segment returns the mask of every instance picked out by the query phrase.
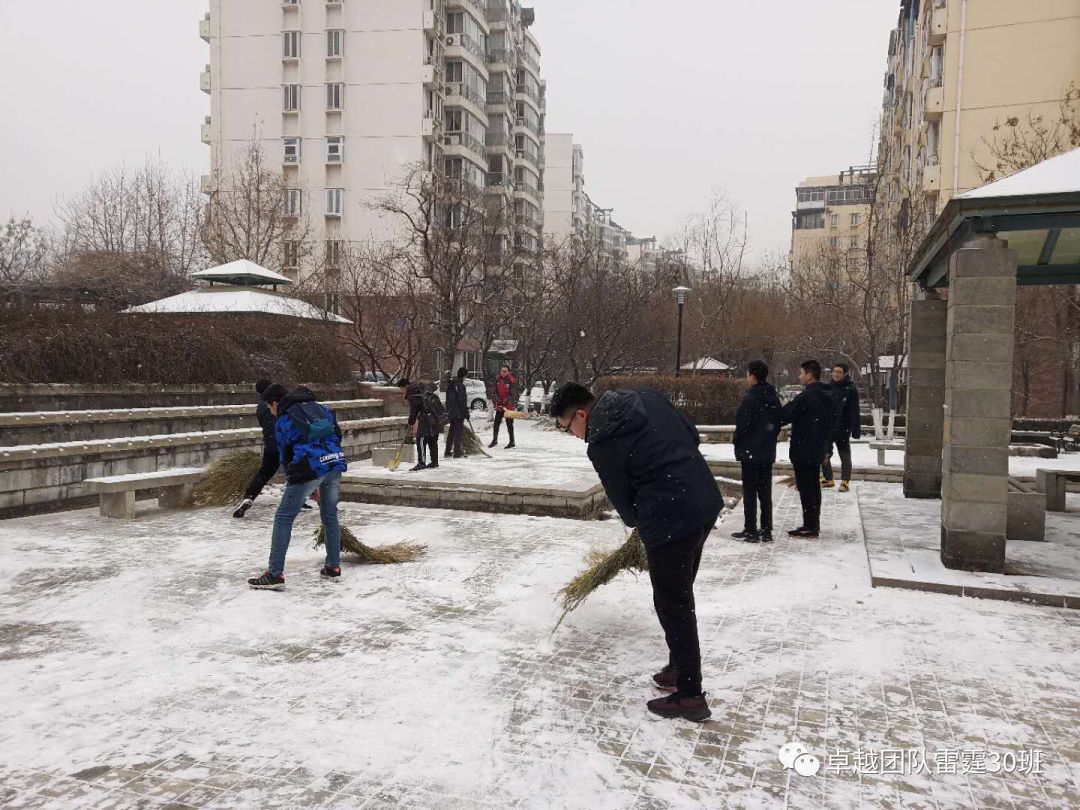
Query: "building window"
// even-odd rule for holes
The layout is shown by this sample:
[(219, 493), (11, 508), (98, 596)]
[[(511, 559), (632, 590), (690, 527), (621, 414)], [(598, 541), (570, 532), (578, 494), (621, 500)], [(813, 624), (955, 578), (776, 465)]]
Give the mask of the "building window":
[(289, 137), (283, 139), (284, 143), (284, 155), (283, 162), (286, 164), (299, 164), (301, 160), (301, 139), (297, 137)]
[(327, 111), (340, 111), (343, 107), (344, 83), (329, 83), (326, 85), (327, 91)]
[(300, 189), (285, 189), (283, 199), (283, 212), (286, 217), (299, 217), (302, 211), (302, 194)]
[(329, 269), (340, 269), (342, 262), (343, 248), (344, 242), (341, 240), (327, 240), (325, 244), (326, 254), (326, 267)]
[(833, 236), (834, 237), (829, 237), (828, 242), (830, 248), (837, 248), (839, 244), (839, 237)]
[(299, 263), (299, 242), (290, 240), (283, 243), (283, 267), (291, 269), (298, 267)]
[(463, 82), (463, 63), (460, 61), (446, 61), (446, 81), (449, 83), (459, 83)]
[(334, 188), (330, 189), (326, 189), (326, 216), (331, 217), (340, 217), (342, 213), (344, 190), (339, 188)]
[(459, 157), (447, 158), (445, 162), (445, 168), (446, 176), (451, 179), (461, 179), (463, 176), (463, 159)]
[(292, 5), (297, 6), (300, 4), (299, 0), (283, 0), (283, 5)]
[(344, 158), (344, 136), (328, 136), (326, 140), (326, 163), (341, 164)]
[(861, 223), (861, 213), (852, 213), (850, 216), (850, 223), (851, 227), (858, 227)]
[(343, 49), (344, 31), (336, 29), (327, 31), (327, 58), (340, 58), (343, 54)]
[(821, 229), (825, 227), (824, 211), (798, 212), (795, 223), (796, 230), (815, 229)]
[(283, 86), (284, 94), (283, 111), (287, 113), (292, 112), (299, 112), (301, 104), (301, 85), (297, 84), (289, 84)]
[(829, 223), (830, 227), (837, 227), (838, 225), (839, 215), (836, 213), (829, 213)]
[(299, 59), (301, 51), (301, 31), (287, 31), (283, 33), (283, 59), (290, 60)]

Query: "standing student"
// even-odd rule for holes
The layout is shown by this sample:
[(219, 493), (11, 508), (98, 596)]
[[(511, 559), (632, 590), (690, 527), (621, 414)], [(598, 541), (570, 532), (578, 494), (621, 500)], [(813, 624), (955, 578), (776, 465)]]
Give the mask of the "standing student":
[(567, 382), (553, 397), (551, 411), (561, 428), (588, 443), (588, 455), (611, 502), (627, 527), (637, 528), (647, 554), (654, 604), (669, 649), (668, 664), (652, 678), (657, 687), (673, 694), (647, 702), (648, 710), (662, 717), (705, 721), (711, 714), (702, 685), (701, 659), (693, 589), (705, 542), (724, 505), (713, 474), (699, 450), (700, 437), (692, 424), (661, 394), (653, 390), (609, 391), (597, 399), (585, 386)]
[(467, 395), (464, 380), (467, 375), (467, 370), (464, 366), (457, 370), (456, 376), (448, 382), (446, 397), (446, 407), (449, 424), (445, 449), (445, 457), (462, 458), (464, 454), (463, 447), (464, 425), (469, 415)]
[(801, 500), (803, 519), (801, 526), (788, 532), (789, 536), (808, 539), (818, 538), (820, 531), (821, 490), (819, 475), (832, 424), (832, 399), (820, 381), (821, 366), (815, 359), (802, 363), (798, 379), (805, 389), (781, 410), (781, 425), (788, 424), (792, 425), (789, 456), (794, 469), (794, 478)]
[(505, 411), (512, 411), (516, 408), (518, 399), (518, 391), (516, 378), (511, 374), (510, 365), (503, 364), (494, 384), (494, 393), (495, 413), (492, 440), (488, 448), (494, 448), (498, 443), (500, 425), (505, 418), (509, 441), (505, 449), (510, 449), (516, 446), (514, 434), (514, 419), (505, 416)]
[(276, 417), (270, 407), (271, 403), (277, 404), (288, 392), (283, 385), (260, 379), (255, 388), (260, 397), (256, 410), (256, 416), (262, 430), (263, 450), (261, 466), (248, 485), (241, 501), (232, 512), (234, 518), (243, 518), (265, 486), (276, 474), (280, 465), (278, 448), (275, 437), (275, 429)]
[(341, 474), (347, 467), (341, 444), (342, 433), (333, 411), (318, 402), (310, 390), (299, 387), (276, 402), (272, 402), (269, 406), (276, 419), (275, 434), (280, 461), (285, 470), (287, 484), (274, 519), (268, 568), (261, 576), (248, 579), (249, 586), (256, 589), (281, 590), (285, 587), (284, 567), (293, 524), (307, 498), (318, 491), (321, 521), (325, 529), (326, 562), (319, 574), (322, 578), (334, 581), (340, 579), (340, 528), (337, 509)]
[(821, 486), (829, 488), (834, 486), (831, 458), (834, 443), (840, 456), (841, 462), (841, 475), (840, 492), (848, 492), (852, 473), (852, 462), (850, 440), (861, 438), (861, 428), (859, 398), (858, 390), (848, 375), (848, 366), (844, 363), (835, 363), (831, 372), (832, 382), (827, 387), (833, 401), (833, 426), (823, 463)]
[[(772, 473), (780, 427), (781, 404), (775, 388), (767, 382), (769, 368), (763, 361), (756, 360), (749, 363), (747, 378), (748, 388), (737, 411), (734, 441), (736, 459), (741, 463), (744, 516), (744, 529), (731, 535), (733, 538), (747, 542), (772, 542)], [(760, 530), (756, 511), (760, 503)]]
[(439, 458), (438, 439), (442, 431), (442, 426), (437, 414), (433, 412), (432, 404), (428, 398), (436, 395), (427, 391), (424, 383), (412, 383), (405, 377), (397, 384), (405, 393), (410, 409), (408, 423), (416, 440), (417, 463), (410, 471), (414, 472), (439, 468)]

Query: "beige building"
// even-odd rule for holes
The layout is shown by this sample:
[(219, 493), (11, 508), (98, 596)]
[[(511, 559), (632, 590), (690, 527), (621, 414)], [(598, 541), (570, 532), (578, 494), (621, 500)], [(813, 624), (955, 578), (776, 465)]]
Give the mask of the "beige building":
[(1080, 83), (1080, 0), (901, 0), (897, 27), (890, 35), (882, 125), (881, 158), (888, 163), (885, 176), (896, 176), (885, 197), (893, 215), (922, 217), (923, 223), (931, 223), (951, 197), (984, 184), (977, 164), (993, 165), (985, 140), (993, 140), (995, 124), (1014, 116), (1025, 122), (1029, 115), (1053, 119), (1070, 82)]
[(807, 178), (796, 186), (796, 206), (792, 213), (792, 231), (789, 261), (793, 272), (808, 268), (827, 259), (831, 262), (835, 256), (845, 256), (853, 262), (862, 262), (866, 243), (870, 205), (875, 179), (873, 167), (849, 167), (835, 175)]
[[(333, 270), (346, 243), (390, 237), (395, 227), (369, 206), (396, 186), (414, 166), (442, 167), (451, 176), (464, 178), (486, 192), (512, 201), (516, 215), (512, 238), (522, 247), (537, 248), (544, 218), (540, 179), (543, 163), (544, 86), (539, 73), (540, 47), (530, 28), (535, 14), (512, 0), (291, 0), (269, 3), (259, 0), (212, 0), (199, 32), (210, 45), (210, 59), (200, 83), (211, 99), (201, 137), (211, 148), (211, 173), (203, 181), (208, 192), (233, 159), (255, 138), (289, 186), (283, 206), (308, 218), (325, 251), (325, 266)], [(286, 243), (279, 268), (293, 279), (304, 272)]]

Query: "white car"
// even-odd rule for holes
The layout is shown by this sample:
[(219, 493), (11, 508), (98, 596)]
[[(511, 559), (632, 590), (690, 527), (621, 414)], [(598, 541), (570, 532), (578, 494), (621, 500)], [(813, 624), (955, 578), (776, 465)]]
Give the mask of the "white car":
[[(487, 391), (485, 385), (482, 381), (469, 378), (464, 379), (467, 399), (470, 410), (477, 412), (486, 411), (488, 407)], [(439, 391), (438, 396), (445, 404), (445, 392)]]
[[(538, 383), (533, 386), (529, 393), (530, 400), (528, 410), (539, 413), (545, 412), (555, 391), (558, 387), (557, 383), (552, 382), (549, 387), (549, 392), (545, 394), (543, 383)], [(525, 397), (523, 395), (519, 400), (519, 410), (526, 411)]]

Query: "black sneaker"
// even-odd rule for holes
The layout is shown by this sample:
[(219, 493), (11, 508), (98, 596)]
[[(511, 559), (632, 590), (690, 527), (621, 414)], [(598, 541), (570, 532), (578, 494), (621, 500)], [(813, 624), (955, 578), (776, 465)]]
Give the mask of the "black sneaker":
[(327, 580), (336, 581), (340, 579), (341, 575), (341, 570), (340, 566), (329, 567), (324, 565), (320, 571), (320, 577)]
[(670, 663), (659, 672), (653, 675), (652, 679), (656, 688), (669, 692), (675, 692), (677, 687), (678, 670)]
[(761, 530), (758, 535), (758, 540), (763, 543), (768, 543), (773, 542), (774, 539), (772, 535), (771, 530)]
[(427, 464), (423, 462), (418, 462), (414, 467), (410, 469), (410, 472), (416, 472), (421, 471), (427, 469)]
[(428, 469), (438, 469), (439, 467), (440, 466), (438, 462), (436, 462), (428, 465)]
[(249, 498), (244, 498), (237, 506), (231, 515), (235, 518), (243, 518), (246, 513), (253, 505), (253, 499)]
[(746, 542), (752, 542), (750, 543), (758, 542), (759, 538), (758, 532), (755, 530), (745, 529), (738, 532), (732, 533), (731, 537), (734, 539)]
[(312, 510), (316, 508), (316, 504), (312, 499), (307, 499), (302, 505), (302, 510), (306, 510), (308, 511)]
[(268, 571), (256, 578), (249, 578), (248, 581), (249, 586), (254, 589), (273, 590), (284, 590), (285, 586), (285, 580), (284, 576), (275, 576)]
[(516, 443), (512, 441), (511, 442), (507, 444), (505, 449), (511, 449), (516, 447)]
[(705, 692), (695, 697), (684, 695), (677, 691), (670, 695), (648, 701), (647, 707), (650, 712), (666, 719), (680, 718), (696, 722), (703, 722), (712, 716), (708, 705)]
[(805, 527), (799, 527), (799, 528), (789, 531), (788, 535), (793, 538), (810, 539), (815, 539), (819, 537), (819, 533), (818, 530)]
[(491, 443), (488, 445), (488, 449), (497, 447), (497, 439), (493, 439)]

